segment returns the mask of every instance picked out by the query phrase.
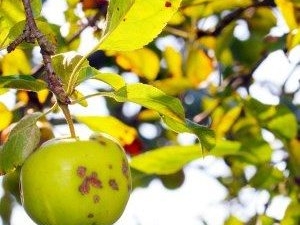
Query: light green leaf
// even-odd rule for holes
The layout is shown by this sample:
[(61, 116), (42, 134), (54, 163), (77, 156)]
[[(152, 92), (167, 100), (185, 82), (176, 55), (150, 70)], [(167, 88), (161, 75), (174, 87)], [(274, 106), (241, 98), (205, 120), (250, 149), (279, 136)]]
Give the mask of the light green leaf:
[(209, 150), (213, 148), (215, 145), (215, 134), (213, 130), (209, 129), (210, 128), (195, 123), (187, 119), (180, 121), (176, 121), (173, 119), (169, 117), (165, 116), (162, 117), (164, 123), (171, 129), (176, 132), (186, 132), (195, 134), (199, 139), (201, 144), (204, 148), (205, 150)]
[(119, 74), (109, 73), (104, 73), (100, 72), (97, 70), (93, 77), (90, 78), (94, 79), (99, 80), (109, 85), (115, 90), (119, 89), (124, 86), (126, 85), (125, 81), (122, 76), (118, 75)]
[[(162, 30), (177, 10), (182, 0), (153, 0), (149, 1), (141, 0), (111, 0), (109, 3), (107, 19), (107, 24), (104, 30), (104, 35), (100, 40), (99, 49), (107, 50), (128, 51), (140, 48), (152, 41)], [(141, 31), (147, 31), (142, 33)]]
[[(52, 57), (52, 64), (55, 71), (57, 75), (61, 78), (62, 82), (64, 86), (65, 91), (69, 85), (70, 87), (70, 93), (74, 90), (77, 85), (85, 78), (79, 76), (84, 74), (82, 73), (77, 72), (74, 77), (70, 78), (70, 76), (75, 68), (76, 66), (83, 57), (75, 52), (71, 51), (72, 52), (68, 52), (56, 55)], [(89, 67), (89, 63), (86, 59), (81, 66), (81, 68), (88, 67)]]
[(56, 73), (61, 79), (64, 86), (64, 88), (67, 92), (67, 88), (69, 85), (69, 92), (72, 93), (77, 86), (84, 81), (91, 78), (103, 81), (109, 85), (114, 89), (118, 89), (125, 86), (125, 81), (120, 75), (112, 73), (103, 73), (96, 69), (90, 66), (88, 61), (84, 60), (79, 70), (75, 72), (73, 77), (70, 77), (73, 71), (76, 67), (80, 60), (84, 57), (74, 52), (68, 52), (66, 53), (59, 54), (52, 57), (52, 61), (53, 67)]
[[(289, 139), (293, 139), (297, 134), (297, 119), (296, 117), (287, 107), (283, 106), (278, 106), (277, 108), (275, 117), (270, 121), (267, 123), (266, 127), (272, 132), (276, 135), (281, 138)], [(289, 124), (288, 125), (288, 126), (285, 125)]]
[(141, 105), (149, 109), (153, 109), (162, 115), (170, 117), (177, 121), (182, 121), (184, 118), (184, 110), (180, 100), (174, 97), (166, 95), (165, 93), (158, 89), (150, 85), (139, 83), (134, 84), (130, 84), (123, 87), (118, 90), (114, 93), (110, 94), (109, 97), (113, 97), (116, 101), (123, 102), (128, 101), (136, 103)]
[[(1, 29), (0, 36), (0, 49), (7, 46), (11, 40), (8, 39), (8, 35), (10, 32), (14, 32), (15, 31), (11, 31), (12, 26), (19, 22), (23, 20), (25, 20), (25, 13), (24, 8), (22, 4), (22, 1), (8, 0), (1, 0), (0, 3), (0, 31)], [(41, 11), (42, 5), (42, 1), (40, 0), (31, 0), (31, 4), (33, 11), (34, 16), (37, 17), (39, 16)]]
[(188, 163), (203, 156), (199, 145), (192, 145), (190, 146), (169, 146), (160, 148), (146, 152), (137, 156), (133, 157), (131, 163), (130, 162), (131, 167), (138, 170), (148, 174), (172, 174), (178, 171), (184, 167)]
[(0, 174), (5, 174), (14, 170), (16, 167), (21, 165), (24, 161), (37, 146), (40, 140), (40, 130), (36, 124), (37, 120), (41, 117), (42, 113), (36, 113), (25, 116), (21, 119), (11, 131), (7, 141), (0, 152)]
[(240, 154), (241, 146), (242, 146), (241, 143), (236, 141), (223, 140), (217, 142), (215, 147), (208, 153), (210, 154), (218, 157), (222, 157), (230, 155), (238, 155)]
[(47, 84), (43, 81), (38, 79), (33, 78), (32, 76), (24, 75), (13, 75), (9, 76), (0, 76), (0, 88), (7, 88), (20, 89), (34, 91), (36, 92), (47, 88)]

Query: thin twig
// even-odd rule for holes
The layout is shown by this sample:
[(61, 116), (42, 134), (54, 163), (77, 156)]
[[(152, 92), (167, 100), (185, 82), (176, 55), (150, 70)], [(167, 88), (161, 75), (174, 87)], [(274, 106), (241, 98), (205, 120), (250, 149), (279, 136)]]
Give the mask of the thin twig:
[(24, 41), (26, 42), (33, 43), (36, 41), (40, 47), (46, 73), (46, 80), (48, 84), (49, 89), (53, 92), (59, 102), (63, 104), (70, 104), (70, 100), (63, 88), (61, 81), (57, 75), (56, 75), (51, 62), (51, 55), (55, 54), (55, 47), (38, 28), (34, 18), (32, 8), (29, 0), (22, 0), (26, 16), (25, 28), (22, 34), (18, 37), (7, 47), (7, 51), (9, 52), (13, 51), (16, 47)]
[(248, 6), (244, 7), (238, 8), (234, 10), (233, 11), (222, 18), (213, 31), (206, 31), (199, 29), (197, 32), (197, 37), (200, 38), (204, 36), (217, 36), (232, 22), (238, 19), (247, 9), (251, 8), (264, 7), (268, 6), (269, 7), (275, 7), (276, 5), (274, 2), (274, 0), (266, 0), (262, 1), (254, 1), (254, 3)]

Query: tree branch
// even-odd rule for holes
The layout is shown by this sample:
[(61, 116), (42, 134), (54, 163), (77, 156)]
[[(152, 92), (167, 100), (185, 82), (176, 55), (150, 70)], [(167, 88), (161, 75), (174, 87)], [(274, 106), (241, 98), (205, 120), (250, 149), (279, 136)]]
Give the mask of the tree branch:
[(197, 37), (200, 38), (204, 36), (218, 36), (222, 32), (225, 27), (235, 20), (236, 20), (248, 9), (254, 7), (263, 7), (267, 6), (271, 7), (275, 7), (276, 5), (274, 2), (274, 0), (266, 0), (262, 1), (256, 0), (252, 5), (245, 7), (238, 8), (234, 10), (230, 13), (224, 17), (222, 18), (213, 31), (206, 31), (199, 29), (197, 32)]
[(39, 46), (40, 46), (46, 73), (46, 81), (48, 84), (49, 89), (53, 92), (59, 102), (63, 104), (69, 104), (71, 102), (63, 88), (61, 81), (55, 72), (52, 66), (51, 59), (51, 55), (55, 54), (55, 47), (38, 28), (34, 18), (33, 13), (30, 2), (30, 0), (22, 0), (23, 5), (25, 10), (26, 18), (25, 28), (22, 34), (18, 37), (7, 47), (7, 51), (9, 52), (13, 51), (16, 47), (24, 41), (30, 43), (35, 43), (36, 40)]

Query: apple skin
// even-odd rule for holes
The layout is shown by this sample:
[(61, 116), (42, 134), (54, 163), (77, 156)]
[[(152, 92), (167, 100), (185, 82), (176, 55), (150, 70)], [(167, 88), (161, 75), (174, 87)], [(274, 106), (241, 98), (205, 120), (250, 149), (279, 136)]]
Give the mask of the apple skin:
[(22, 203), (26, 212), (37, 224), (42, 225), (106, 225), (113, 224), (122, 214), (128, 201), (131, 190), (131, 174), (126, 156), (122, 148), (111, 139), (102, 136), (98, 136), (93, 140), (88, 140), (80, 141), (73, 139), (66, 139), (46, 142), (26, 160), (21, 170), (20, 180), (21, 184), (21, 195)]

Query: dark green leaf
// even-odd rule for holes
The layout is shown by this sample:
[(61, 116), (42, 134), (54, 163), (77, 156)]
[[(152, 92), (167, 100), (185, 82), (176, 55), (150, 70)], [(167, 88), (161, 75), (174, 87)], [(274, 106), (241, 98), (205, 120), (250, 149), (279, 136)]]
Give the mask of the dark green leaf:
[(176, 132), (180, 132), (178, 133), (185, 132), (192, 133), (196, 135), (199, 138), (200, 142), (204, 148), (204, 149), (208, 150), (212, 149), (215, 145), (215, 134), (213, 130), (209, 129), (210, 128), (195, 123), (187, 119), (181, 121), (177, 121), (169, 117), (165, 116), (162, 117), (164, 122), (168, 127)]
[(47, 88), (47, 84), (43, 81), (38, 79), (33, 78), (32, 76), (26, 75), (13, 75), (11, 76), (0, 76), (0, 88), (6, 88), (21, 89), (25, 90), (34, 91), (36, 92)]
[(40, 130), (36, 124), (37, 120), (41, 117), (42, 113), (35, 113), (26, 116), (21, 119), (12, 130), (7, 141), (4, 145), (0, 153), (0, 174), (8, 173), (14, 170), (18, 166), (22, 165), (24, 161), (37, 146), (40, 140)]

